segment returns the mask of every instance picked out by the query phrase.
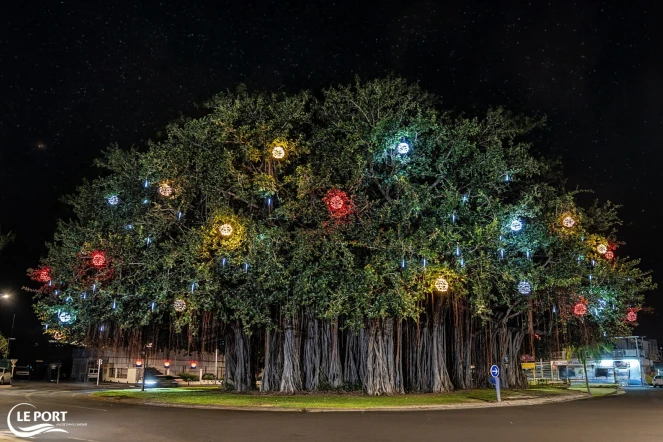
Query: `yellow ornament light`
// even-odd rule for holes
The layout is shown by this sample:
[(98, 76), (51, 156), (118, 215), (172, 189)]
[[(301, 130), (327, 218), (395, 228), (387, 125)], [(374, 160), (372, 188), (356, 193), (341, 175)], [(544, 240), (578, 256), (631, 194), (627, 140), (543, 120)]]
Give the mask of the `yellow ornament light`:
[(182, 299), (176, 299), (173, 304), (174, 309), (178, 312), (183, 312), (186, 308), (186, 301), (185, 301)]
[(449, 288), (449, 284), (447, 280), (443, 277), (440, 277), (436, 279), (435, 284), (434, 284), (437, 291), (442, 292), (447, 292)]
[(228, 237), (232, 235), (233, 231), (233, 229), (231, 225), (226, 223), (222, 225), (218, 228), (220, 235), (224, 237)]
[(159, 189), (159, 194), (164, 197), (168, 197), (172, 196), (173, 192), (173, 187), (166, 182), (164, 182), (160, 184)]
[(563, 219), (562, 224), (563, 226), (567, 228), (571, 228), (575, 225), (576, 221), (570, 216), (567, 216)]
[(604, 244), (599, 244), (596, 249), (599, 254), (604, 255), (608, 250), (607, 246)]
[(273, 158), (277, 159), (281, 159), (285, 157), (285, 151), (284, 147), (280, 146), (276, 145), (278, 146), (274, 146), (272, 150), (272, 154)]

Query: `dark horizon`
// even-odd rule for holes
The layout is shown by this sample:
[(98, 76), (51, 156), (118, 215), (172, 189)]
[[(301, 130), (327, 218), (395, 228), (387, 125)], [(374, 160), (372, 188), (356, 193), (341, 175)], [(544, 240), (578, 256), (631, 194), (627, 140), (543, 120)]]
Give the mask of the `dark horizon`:
[[(642, 269), (653, 269), (655, 281), (663, 270), (655, 245), (659, 210), (653, 205), (661, 198), (661, 130), (663, 126), (663, 88), (658, 81), (663, 73), (662, 34), (657, 6), (632, 6), (624, 10), (606, 1), (582, 7), (553, 4), (542, 6), (440, 5), (435, 2), (386, 2), (377, 7), (340, 1), (336, 6), (315, 2), (259, 7), (252, 4), (166, 5), (150, 10), (131, 3), (83, 5), (46, 2), (31, 2), (10, 6), (0, 31), (0, 87), (5, 103), (0, 109), (0, 220), (1, 232), (14, 231), (17, 240), (0, 253), (0, 293), (13, 292), (11, 304), (0, 299), (0, 331), (9, 336), (13, 312), (17, 315), (13, 346), (27, 352), (40, 333), (40, 325), (31, 308), (31, 294), (19, 290), (30, 282), (25, 275), (27, 268), (36, 266), (53, 234), (57, 219), (72, 216), (61, 198), (73, 192), (83, 179), (93, 179), (100, 171), (91, 166), (104, 148), (115, 143), (126, 149), (161, 137), (167, 122), (201, 113), (200, 105), (216, 93), (245, 85), (250, 90), (277, 91), (319, 90), (333, 84), (351, 82), (356, 74), (366, 79), (394, 74), (405, 78), (442, 97), (442, 108), (477, 116), (492, 106), (504, 106), (518, 113), (548, 117), (548, 130), (542, 133), (536, 147), (544, 155), (561, 158), (569, 188), (593, 189), (595, 193), (583, 199), (609, 200), (624, 206), (620, 213), (624, 223), (618, 238), (627, 243), (616, 254), (642, 258)], [(642, 314), (635, 333), (663, 340), (663, 331), (657, 320), (663, 304), (657, 291), (648, 294), (646, 305), (654, 308), (654, 314)]]

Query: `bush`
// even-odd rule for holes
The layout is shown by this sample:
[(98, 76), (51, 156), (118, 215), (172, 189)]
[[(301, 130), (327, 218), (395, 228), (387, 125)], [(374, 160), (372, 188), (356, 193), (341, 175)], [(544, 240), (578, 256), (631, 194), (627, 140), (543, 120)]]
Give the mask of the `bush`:
[(212, 373), (204, 373), (202, 377), (202, 380), (207, 380), (212, 381), (216, 379), (215, 375)]
[(185, 372), (181, 372), (176, 375), (181, 378), (188, 383), (189, 382), (193, 381), (197, 381), (199, 380), (199, 376), (197, 375)]

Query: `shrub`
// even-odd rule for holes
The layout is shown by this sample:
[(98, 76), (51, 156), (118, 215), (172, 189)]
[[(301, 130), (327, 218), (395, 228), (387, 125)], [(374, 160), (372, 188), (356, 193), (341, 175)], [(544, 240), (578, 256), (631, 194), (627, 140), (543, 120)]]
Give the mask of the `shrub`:
[(214, 374), (212, 373), (204, 373), (202, 377), (202, 380), (215, 380), (216, 378)]
[(193, 381), (197, 381), (199, 380), (199, 376), (197, 375), (185, 372), (181, 372), (176, 375), (181, 378), (188, 383), (189, 382)]

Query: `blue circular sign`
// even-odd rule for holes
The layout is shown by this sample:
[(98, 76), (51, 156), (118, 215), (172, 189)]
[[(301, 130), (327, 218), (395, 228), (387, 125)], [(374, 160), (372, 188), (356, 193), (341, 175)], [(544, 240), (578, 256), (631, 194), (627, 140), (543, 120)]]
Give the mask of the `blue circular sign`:
[(492, 365), (490, 369), (490, 373), (492, 377), (498, 377), (500, 371), (498, 366), (496, 365)]

